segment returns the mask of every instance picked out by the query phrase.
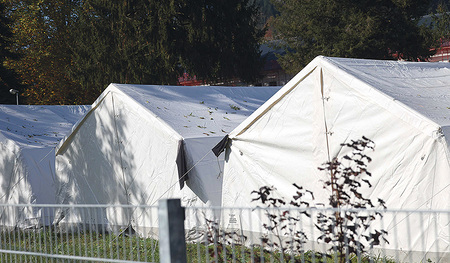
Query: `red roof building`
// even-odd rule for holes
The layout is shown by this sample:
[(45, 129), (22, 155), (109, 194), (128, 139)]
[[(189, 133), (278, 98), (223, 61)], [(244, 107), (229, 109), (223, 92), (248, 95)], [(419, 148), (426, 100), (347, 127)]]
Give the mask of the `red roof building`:
[(428, 60), (431, 62), (450, 62), (450, 40), (448, 39), (446, 40), (442, 40), (441, 43), (440, 47), (436, 49), (436, 53)]

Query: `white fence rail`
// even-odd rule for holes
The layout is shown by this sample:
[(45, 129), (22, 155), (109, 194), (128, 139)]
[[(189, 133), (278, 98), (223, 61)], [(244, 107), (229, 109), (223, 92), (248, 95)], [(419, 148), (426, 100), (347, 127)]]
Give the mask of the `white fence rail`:
[[(120, 205), (12, 205), (0, 204), (0, 262), (179, 262), (178, 260), (193, 262), (335, 262), (340, 260), (356, 262), (450, 262), (450, 211), (360, 210), (307, 209), (221, 208), (191, 207), (183, 208), (178, 205), (160, 202), (160, 207)], [(345, 248), (354, 245), (355, 253), (346, 253)], [(338, 246), (340, 236), (343, 246), (341, 259)], [(389, 242), (384, 242), (382, 235), (372, 234), (386, 232), (384, 238)], [(337, 228), (335, 218), (343, 222)], [(172, 237), (181, 237), (182, 245)], [(355, 223), (368, 227), (355, 228)], [(179, 227), (184, 219), (184, 229)], [(360, 221), (368, 217), (374, 220)], [(184, 257), (176, 257), (182, 253)]]

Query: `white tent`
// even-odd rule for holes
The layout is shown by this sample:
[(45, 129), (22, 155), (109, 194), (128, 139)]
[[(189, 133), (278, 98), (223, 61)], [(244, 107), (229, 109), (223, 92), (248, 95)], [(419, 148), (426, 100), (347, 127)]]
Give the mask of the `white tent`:
[(190, 87), (111, 84), (94, 103), (91, 109), (74, 129), (73, 133), (61, 143), (56, 154), (57, 175), (60, 181), (59, 203), (153, 205), (161, 198), (182, 198), (183, 205), (192, 205), (197, 204), (220, 205), (221, 201), (223, 160), (215, 157), (211, 150), (223, 137), (279, 90), (279, 87), (216, 87), (210, 86)]
[[(317, 57), (277, 93), (229, 134), (229, 141), (225, 157), (223, 192), (223, 206), (253, 206), (251, 191), (264, 186), (275, 186), (279, 194), (288, 200), (292, 198), (295, 189), (291, 183), (295, 183), (315, 192), (316, 200), (325, 203), (327, 194), (323, 189), (325, 173), (316, 169), (327, 161), (346, 154), (341, 144), (364, 136), (374, 141), (376, 145), (375, 151), (368, 154), (373, 160), (367, 169), (373, 174), (370, 180), (374, 187), (363, 190), (367, 197), (383, 199), (389, 209), (430, 210), (450, 210), (450, 65), (446, 63), (426, 63)], [(408, 248), (433, 252), (449, 252), (449, 219), (427, 214), (423, 221), (412, 221), (411, 226), (419, 231), (412, 233), (410, 245), (406, 235), (399, 236), (399, 243), (395, 250)], [(407, 224), (395, 225), (391, 222), (385, 229), (390, 230)], [(439, 228), (436, 234), (431, 228), (436, 221)], [(396, 218), (403, 223), (407, 218)]]
[[(87, 112), (90, 106), (48, 106), (0, 105), (0, 183), (1, 187), (0, 204), (54, 204), (56, 200), (55, 177), (55, 148), (60, 140), (71, 131), (72, 126)], [(12, 226), (27, 223), (30, 218), (19, 214), (14, 215), (3, 215), (11, 211), (2, 210), (2, 224)], [(15, 217), (21, 217), (21, 223)]]

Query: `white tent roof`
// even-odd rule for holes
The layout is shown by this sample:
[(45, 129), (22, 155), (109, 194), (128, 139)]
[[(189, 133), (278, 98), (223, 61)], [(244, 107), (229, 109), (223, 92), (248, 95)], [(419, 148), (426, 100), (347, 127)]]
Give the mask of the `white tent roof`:
[[(355, 78), (373, 87), (391, 98), (404, 104), (430, 121), (433, 121), (444, 129), (447, 139), (450, 134), (450, 63), (410, 62), (369, 60), (322, 57), (323, 61), (329, 63), (338, 69), (348, 74), (348, 78)], [(358, 86), (357, 81), (353, 79), (355, 83), (353, 86)], [(369, 92), (368, 96), (372, 96)]]
[(111, 84), (110, 89), (114, 88), (119, 90), (133, 99), (167, 124), (184, 138), (190, 138), (212, 136), (224, 136), (244, 120), (260, 106), (268, 98), (270, 98), (280, 87), (230, 87), (208, 86), (157, 86), (141, 85)]
[[(166, 131), (171, 134), (176, 138), (182, 138), (223, 137), (235, 128), (277, 91), (281, 88), (268, 86), (260, 87), (236, 87), (214, 86), (173, 86), (153, 85), (111, 84), (107, 88), (92, 105), (92, 109), (87, 113), (82, 120), (77, 123), (73, 129), (75, 134), (78, 127), (82, 125), (84, 120), (92, 113), (110, 93), (114, 93), (121, 94), (137, 107), (145, 109), (147, 114), (159, 120), (162, 125), (166, 127)], [(69, 141), (63, 140), (57, 148), (63, 147)]]
[(74, 124), (86, 113), (90, 106), (80, 106), (40, 105), (0, 105), (0, 141), (10, 140), (21, 147), (55, 147), (71, 130)]

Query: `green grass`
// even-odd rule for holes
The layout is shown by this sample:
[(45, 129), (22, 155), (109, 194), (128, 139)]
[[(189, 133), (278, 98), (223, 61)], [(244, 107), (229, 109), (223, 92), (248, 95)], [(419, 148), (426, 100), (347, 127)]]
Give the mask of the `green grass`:
[[(4, 250), (24, 251), (26, 252), (80, 257), (103, 258), (118, 260), (153, 262), (159, 262), (159, 249), (157, 240), (149, 238), (141, 238), (134, 236), (103, 234), (93, 232), (77, 233), (72, 234), (47, 231), (26, 231), (17, 230), (13, 231), (0, 233), (0, 248)], [(237, 245), (231, 246), (224, 246), (220, 244), (216, 246), (199, 243), (190, 243), (186, 244), (188, 262), (286, 262), (337, 262), (335, 256), (329, 257), (323, 257), (317, 253), (309, 251), (302, 254), (288, 257), (283, 260), (281, 253), (270, 252), (257, 246), (252, 248)], [(25, 255), (5, 253), (0, 253), (0, 262), (22, 262), (26, 263), (41, 262), (95, 262), (90, 261), (33, 255)], [(371, 259), (362, 257), (362, 262), (394, 262), (385, 258)], [(353, 258), (351, 262), (357, 262), (357, 258)]]
[[(311, 251), (307, 251), (301, 254), (293, 255), (281, 255), (281, 253), (267, 251), (258, 247), (254, 247), (251, 249), (247, 247), (239, 246), (235, 246), (232, 248), (229, 246), (224, 247), (219, 245), (216, 249), (214, 246), (206, 246), (202, 244), (187, 244), (187, 250), (188, 262), (322, 262), (330, 263), (339, 262), (336, 255), (324, 255)], [(362, 257), (360, 261), (356, 256), (350, 257), (350, 262), (354, 263), (359, 262), (372, 262), (378, 263), (381, 262), (392, 263), (396, 261), (383, 257), (372, 258), (368, 257)]]
[[(121, 260), (155, 262), (159, 262), (159, 250), (157, 241), (150, 238), (141, 238), (134, 236), (127, 236), (123, 235), (117, 236), (113, 234), (103, 234), (91, 232), (79, 233), (72, 234), (68, 233), (57, 233), (49, 231), (30, 232), (18, 231), (3, 232), (0, 237), (0, 247), (5, 250), (24, 251), (33, 253), (37, 253), (59, 255), (68, 255), (78, 257), (104, 258)], [(51, 257), (47, 257), (32, 255), (23, 255), (4, 253), (0, 253), (0, 262), (44, 262), (51, 261)], [(56, 257), (52, 262), (90, 262), (82, 260), (64, 260)]]

